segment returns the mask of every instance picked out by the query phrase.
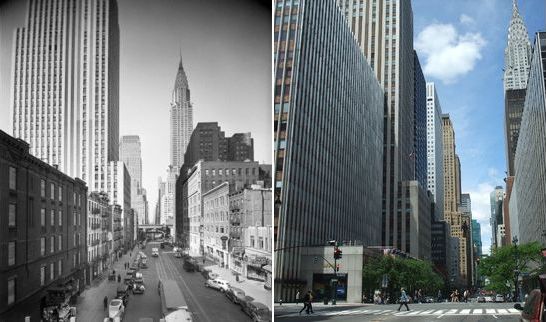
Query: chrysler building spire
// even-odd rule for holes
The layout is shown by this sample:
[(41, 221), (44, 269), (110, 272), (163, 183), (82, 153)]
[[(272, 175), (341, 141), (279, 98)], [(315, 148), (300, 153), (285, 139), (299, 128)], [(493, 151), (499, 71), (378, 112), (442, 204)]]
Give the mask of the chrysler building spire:
[(505, 91), (509, 89), (524, 89), (527, 85), (527, 79), (530, 67), (531, 49), (528, 33), (518, 9), (517, 0), (513, 0), (513, 6), (512, 15), (508, 30), (508, 41), (505, 50), (504, 86)]

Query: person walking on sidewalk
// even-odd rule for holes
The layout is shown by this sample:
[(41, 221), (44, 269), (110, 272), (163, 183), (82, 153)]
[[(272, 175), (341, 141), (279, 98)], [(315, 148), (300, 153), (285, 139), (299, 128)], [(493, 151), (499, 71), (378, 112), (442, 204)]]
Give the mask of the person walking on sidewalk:
[(103, 300), (104, 304), (104, 310), (106, 310), (108, 305), (108, 298), (106, 295)]
[(121, 277), (119, 273), (118, 275), (118, 278), (117, 279), (119, 284), (121, 281)]
[(309, 292), (305, 294), (303, 298), (303, 302), (304, 306), (303, 307), (299, 312), (300, 316), (302, 311), (306, 310), (306, 313), (309, 314), (309, 311), (308, 306), (310, 302), (309, 303), (310, 296)]
[(295, 299), (296, 304), (299, 304), (300, 296), (300, 292), (298, 288)]
[(407, 303), (408, 303), (409, 300), (404, 289), (405, 288), (401, 288), (400, 305), (398, 309), (399, 312), (401, 308), (404, 304), (408, 312), (410, 310)]

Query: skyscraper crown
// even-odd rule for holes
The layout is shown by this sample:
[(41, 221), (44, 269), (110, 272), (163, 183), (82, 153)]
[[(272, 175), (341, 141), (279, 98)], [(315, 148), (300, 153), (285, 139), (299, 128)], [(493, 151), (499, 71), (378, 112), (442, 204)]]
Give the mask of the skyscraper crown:
[(508, 30), (508, 37), (507, 46), (505, 50), (504, 86), (504, 90), (513, 89), (522, 89), (526, 88), (531, 56), (531, 47), (526, 27), (518, 9), (517, 0), (513, 0), (512, 15)]

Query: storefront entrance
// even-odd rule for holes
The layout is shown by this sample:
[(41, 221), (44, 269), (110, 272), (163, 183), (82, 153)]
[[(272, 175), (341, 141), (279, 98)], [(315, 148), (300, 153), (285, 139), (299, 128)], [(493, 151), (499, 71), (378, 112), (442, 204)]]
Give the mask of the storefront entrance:
[(325, 297), (331, 300), (332, 296), (332, 279), (338, 279), (336, 292), (337, 294), (337, 300), (346, 301), (347, 299), (347, 273), (338, 273), (336, 278), (335, 274), (319, 274), (315, 273), (313, 276), (313, 285), (312, 289), (315, 299), (322, 301)]

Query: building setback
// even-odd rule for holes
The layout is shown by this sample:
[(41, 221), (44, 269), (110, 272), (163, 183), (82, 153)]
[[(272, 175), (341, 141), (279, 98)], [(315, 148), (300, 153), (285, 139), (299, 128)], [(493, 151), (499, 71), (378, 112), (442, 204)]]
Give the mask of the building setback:
[[(333, 239), (341, 241), (358, 241), (367, 245), (381, 245), (381, 181), (383, 146), (383, 91), (348, 27), (346, 19), (334, 1), (276, 1), (274, 33), (274, 72), (275, 76), (274, 103), (275, 195), (279, 198), (280, 206), (276, 211), (274, 220), (275, 248), (280, 250), (275, 252), (275, 300), (293, 300), (298, 289), (312, 288), (301, 275), (302, 262), (301, 250), (295, 246), (308, 245), (322, 245)], [(411, 85), (412, 76), (406, 82)]]
[[(546, 59), (546, 32), (540, 32), (536, 34), (525, 102), (515, 160), (515, 181), (512, 189), (511, 204), (514, 199), (514, 193), (517, 199), (516, 215), (518, 219), (519, 240), (521, 244), (544, 239), (542, 235), (546, 225), (546, 178), (546, 161), (544, 157), (546, 153), (546, 96), (545, 79), (546, 71), (543, 64)], [(515, 215), (510, 205), (510, 216)]]
[(106, 174), (108, 161), (118, 161), (119, 127), (119, 31), (117, 2), (113, 0), (101, 1), (92, 0), (76, 1), (43, 1), (31, 0), (28, 7), (27, 24), (15, 30), (14, 41), (12, 115), (13, 135), (28, 142), (31, 154), (52, 165), (57, 165), (61, 171), (72, 177), (77, 177), (87, 182), (90, 191), (106, 191)]
[(29, 154), (30, 148), (26, 142), (14, 138), (0, 130), (0, 213), (4, 214), (0, 219), (0, 287), (0, 321), (22, 321), (27, 315), (34, 321), (40, 320), (42, 298), (46, 297), (49, 289), (60, 287), (68, 292), (73, 296), (83, 290), (86, 277), (89, 273), (86, 267), (87, 242), (87, 188), (84, 182), (79, 179), (73, 179), (48, 164)]

